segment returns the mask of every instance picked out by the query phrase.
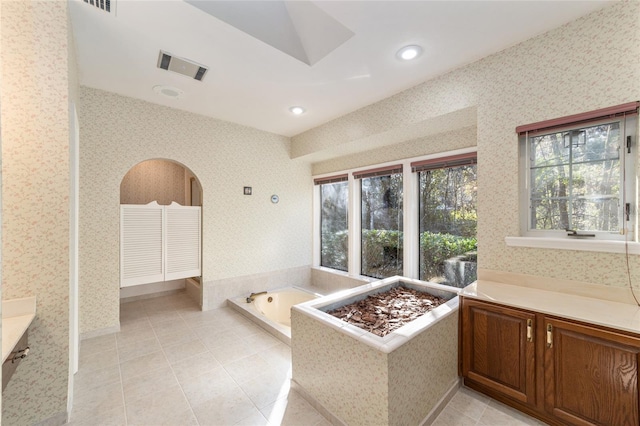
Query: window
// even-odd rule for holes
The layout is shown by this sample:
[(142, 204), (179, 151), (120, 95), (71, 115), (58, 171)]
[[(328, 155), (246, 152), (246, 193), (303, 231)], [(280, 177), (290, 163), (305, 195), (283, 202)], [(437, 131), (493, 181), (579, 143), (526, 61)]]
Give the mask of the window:
[(360, 179), (361, 197), (361, 275), (382, 278), (397, 275), (403, 275), (403, 240), (402, 236), (403, 226), (403, 190), (402, 165), (387, 168), (367, 171), (354, 174), (355, 179)]
[(520, 132), (522, 169), (524, 173), (522, 180), (526, 187), (523, 192), (522, 209), (523, 234), (529, 236), (543, 236), (566, 237), (576, 234), (598, 239), (618, 239), (633, 238), (633, 218), (635, 214), (635, 177), (634, 166), (637, 117), (623, 112), (602, 117), (535, 130)]
[(476, 230), (477, 226), (477, 218), (476, 153), (470, 153), (461, 155), (420, 162), (412, 163), (412, 170), (418, 173), (419, 187), (419, 279), (462, 288), (476, 280), (477, 274)]
[(320, 193), (321, 255), (320, 264), (322, 266), (344, 271), (348, 270), (348, 179), (346, 175), (329, 178), (315, 181), (320, 186)]

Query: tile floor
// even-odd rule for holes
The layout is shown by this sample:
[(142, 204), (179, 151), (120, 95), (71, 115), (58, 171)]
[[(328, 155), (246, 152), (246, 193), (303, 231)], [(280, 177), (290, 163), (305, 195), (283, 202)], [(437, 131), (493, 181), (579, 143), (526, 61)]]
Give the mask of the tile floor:
[[(326, 426), (331, 424), (296, 392), (290, 389), (291, 365), (290, 348), (228, 307), (202, 313), (185, 293), (121, 304), (121, 332), (81, 341), (79, 369), (75, 379), (74, 407), (71, 416), (70, 425), (265, 425)], [(542, 424), (478, 393), (461, 388), (433, 424), (438, 426), (471, 425), (537, 425)]]

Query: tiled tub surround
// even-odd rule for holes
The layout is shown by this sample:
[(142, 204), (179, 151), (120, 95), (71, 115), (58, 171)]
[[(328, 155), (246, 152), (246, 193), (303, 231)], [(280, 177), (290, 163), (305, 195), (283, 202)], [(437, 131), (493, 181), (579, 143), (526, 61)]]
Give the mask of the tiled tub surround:
[[(410, 279), (393, 277), (297, 305), (292, 308), (292, 339), (291, 343), (293, 371), (292, 385), (296, 387), (314, 404), (337, 421), (352, 425), (387, 424), (419, 424), (426, 420), (433, 420), (448, 398), (458, 387), (457, 359), (458, 355), (458, 306), (457, 289)], [(405, 286), (449, 298), (448, 302), (382, 338), (346, 323), (323, 312), (364, 298), (369, 294), (378, 293), (400, 282)]]
[(225, 307), (228, 299), (235, 298), (252, 293), (277, 289), (285, 287), (307, 287), (311, 284), (310, 271), (310, 266), (297, 267), (224, 279), (203, 282), (202, 307), (204, 311), (218, 308)]
[[(286, 344), (290, 346), (291, 336), (290, 317), (291, 307), (295, 304), (310, 300), (321, 296), (301, 288), (290, 287), (267, 292), (255, 297), (254, 301), (248, 303), (247, 298), (248, 294), (243, 297), (234, 298), (228, 300), (228, 306), (268, 332)], [(266, 312), (260, 306), (265, 303), (273, 303), (274, 307), (271, 310), (276, 312)], [(272, 302), (268, 302), (269, 297), (273, 298)]]

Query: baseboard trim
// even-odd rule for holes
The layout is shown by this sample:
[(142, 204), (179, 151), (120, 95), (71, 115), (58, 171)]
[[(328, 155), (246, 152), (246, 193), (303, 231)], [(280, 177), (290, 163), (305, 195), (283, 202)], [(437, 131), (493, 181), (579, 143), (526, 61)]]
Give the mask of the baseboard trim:
[(118, 325), (117, 325), (110, 327), (94, 330), (89, 332), (83, 333), (80, 334), (80, 339), (81, 341), (87, 339), (95, 337), (97, 337), (109, 334), (119, 332), (120, 330), (120, 326), (118, 322)]
[(66, 424), (68, 420), (68, 412), (60, 412), (48, 418), (38, 422), (33, 425), (36, 426), (60, 426)]
[(431, 425), (443, 410), (457, 392), (461, 386), (462, 382), (460, 378), (457, 378), (443, 396), (436, 404), (419, 425), (422, 426), (426, 426)]
[(332, 425), (337, 426), (348, 426), (342, 420), (330, 411), (325, 407), (318, 401), (313, 397), (306, 392), (303, 387), (298, 384), (294, 379), (291, 379), (291, 389), (297, 392), (315, 409), (329, 421)]

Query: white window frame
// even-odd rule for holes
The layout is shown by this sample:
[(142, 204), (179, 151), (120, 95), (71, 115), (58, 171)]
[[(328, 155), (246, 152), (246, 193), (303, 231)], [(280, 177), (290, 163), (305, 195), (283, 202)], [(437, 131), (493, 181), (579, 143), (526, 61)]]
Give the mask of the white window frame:
[[(353, 174), (360, 171), (376, 168), (402, 164), (403, 174), (403, 277), (417, 279), (419, 274), (419, 190), (418, 173), (412, 172), (411, 167), (412, 162), (434, 159), (462, 154), (478, 152), (476, 147), (470, 147), (456, 150), (376, 164), (344, 170), (340, 170), (329, 173), (314, 175), (312, 179), (319, 179), (335, 175), (348, 174), (348, 239), (349, 243), (348, 258), (348, 270), (346, 274), (351, 277), (370, 280), (375, 278), (361, 275), (361, 196), (359, 179), (354, 179)], [(313, 202), (313, 267), (345, 275), (344, 271), (321, 266), (321, 230), (320, 185), (314, 185)]]
[[(615, 233), (603, 231), (579, 230), (578, 234), (595, 234), (595, 237), (579, 238), (568, 236), (566, 230), (545, 230), (531, 229), (531, 187), (530, 158), (529, 139), (526, 134), (519, 137), (520, 201), (520, 230), (521, 236), (531, 238), (544, 238), (554, 240), (569, 240), (579, 242), (575, 247), (582, 246), (587, 242), (599, 241), (637, 241), (637, 230), (635, 167), (637, 156), (636, 142), (637, 138), (637, 116), (610, 118), (590, 121), (579, 125), (569, 125), (554, 129), (552, 133), (557, 133), (618, 121), (620, 122), (621, 139), (620, 156), (621, 182), (621, 204), (630, 203), (630, 216), (628, 222), (620, 213), (621, 227), (624, 233)], [(629, 154), (625, 145), (627, 136), (632, 136), (631, 151)]]

